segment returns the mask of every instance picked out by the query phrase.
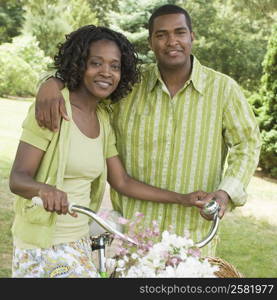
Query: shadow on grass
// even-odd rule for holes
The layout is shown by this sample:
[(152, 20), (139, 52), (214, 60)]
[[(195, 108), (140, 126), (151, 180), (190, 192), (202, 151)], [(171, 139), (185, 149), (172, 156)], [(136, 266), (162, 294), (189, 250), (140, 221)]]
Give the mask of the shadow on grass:
[(277, 254), (277, 234), (276, 236), (277, 226), (274, 226), (264, 221), (260, 221), (252, 217), (246, 217), (237, 213), (226, 215), (220, 225), (220, 242), (217, 251), (217, 256), (224, 259), (236, 267), (246, 278), (277, 278), (277, 262), (276, 258)]
[(12, 242), (11, 227), (12, 225), (14, 214), (10, 209), (1, 209), (0, 214), (0, 226), (1, 230), (0, 237), (0, 262), (1, 260), (0, 267), (0, 278), (4, 278), (11, 277), (11, 271), (12, 251), (12, 247), (13, 249)]
[(12, 165), (12, 161), (1, 155), (0, 160), (1, 169), (0, 167), (0, 229), (1, 227), (0, 234), (0, 278), (10, 277), (11, 275), (12, 246), (12, 241), (11, 228), (13, 220), (14, 214), (12, 208), (12, 204), (15, 197), (9, 190), (8, 180), (11, 166)]

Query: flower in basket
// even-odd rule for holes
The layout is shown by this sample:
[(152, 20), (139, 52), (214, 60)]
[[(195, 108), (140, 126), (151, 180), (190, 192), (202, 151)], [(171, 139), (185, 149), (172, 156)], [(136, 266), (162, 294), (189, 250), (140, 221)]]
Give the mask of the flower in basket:
[(171, 229), (160, 233), (157, 222), (153, 221), (149, 227), (143, 229), (142, 222), (144, 215), (140, 213), (135, 213), (136, 221), (131, 221), (121, 218), (118, 219), (119, 222), (127, 227), (127, 235), (138, 243), (138, 247), (133, 245), (120, 239), (117, 242), (117, 246), (115, 250), (115, 256), (107, 260), (107, 268), (113, 271), (113, 276), (118, 277), (147, 278), (160, 277), (164, 278), (168, 277), (172, 278), (181, 277), (194, 277), (198, 278), (207, 277), (216, 277), (215, 272), (218, 271), (218, 267), (210, 264), (207, 259), (201, 258), (200, 253), (200, 249), (195, 246), (187, 233), (182, 237), (171, 232)]

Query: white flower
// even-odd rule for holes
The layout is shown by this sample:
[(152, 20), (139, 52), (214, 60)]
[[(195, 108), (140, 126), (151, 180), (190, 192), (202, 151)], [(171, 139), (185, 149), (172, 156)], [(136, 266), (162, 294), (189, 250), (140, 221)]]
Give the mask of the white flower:
[(107, 258), (106, 261), (106, 267), (109, 269), (114, 269), (116, 265), (116, 260), (112, 258)]
[(157, 277), (166, 278), (172, 278), (176, 277), (175, 273), (175, 269), (171, 266), (167, 266), (166, 268), (157, 274)]
[(131, 256), (131, 258), (135, 260), (136, 259), (139, 257), (137, 253), (132, 253)]
[(120, 258), (117, 262), (117, 264), (119, 268), (123, 268), (125, 265), (125, 261), (121, 259)]
[[(152, 235), (153, 230), (150, 227), (148, 231), (142, 231), (144, 229), (136, 228), (138, 225), (135, 221), (130, 223), (132, 227), (132, 234), (130, 237), (139, 241), (140, 247), (137, 249), (129, 244), (120, 243), (120, 247), (129, 251), (121, 251), (121, 253), (129, 253), (127, 254), (122, 254), (116, 264), (117, 277), (146, 278), (162, 277), (177, 278), (193, 277), (197, 278), (206, 277), (216, 277), (214, 273), (218, 270), (218, 267), (211, 265), (206, 258), (205, 261), (194, 254), (200, 250), (195, 247), (193, 242), (187, 235), (183, 237), (173, 234), (168, 231), (163, 231), (161, 237)], [(136, 219), (142, 220), (142, 215), (138, 214), (139, 218)], [(158, 225), (154, 222), (153, 222), (153, 227)]]

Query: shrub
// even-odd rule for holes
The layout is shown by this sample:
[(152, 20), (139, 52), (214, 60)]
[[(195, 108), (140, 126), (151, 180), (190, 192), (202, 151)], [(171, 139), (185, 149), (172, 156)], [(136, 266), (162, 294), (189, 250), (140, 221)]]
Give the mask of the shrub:
[(0, 63), (1, 67), (0, 72), (0, 95), (3, 96), (7, 95), (26, 96), (33, 95), (35, 91), (35, 86), (38, 79), (37, 73), (33, 70), (31, 66), (18, 56), (13, 55), (11, 52), (5, 52), (0, 48)]
[(34, 95), (39, 77), (47, 68), (51, 62), (50, 58), (45, 56), (43, 51), (39, 48), (38, 43), (35, 37), (28, 35), (24, 35), (13, 38), (12, 43), (7, 43), (0, 45), (0, 63), (1, 67), (0, 72), (0, 95), (29, 96)]

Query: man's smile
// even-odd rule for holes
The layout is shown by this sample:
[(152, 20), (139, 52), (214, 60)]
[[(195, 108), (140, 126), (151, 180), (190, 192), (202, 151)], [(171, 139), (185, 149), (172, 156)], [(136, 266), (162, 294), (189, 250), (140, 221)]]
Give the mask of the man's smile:
[(183, 50), (181, 49), (167, 49), (165, 52), (166, 55), (173, 57), (177, 56), (181, 53), (183, 53)]

